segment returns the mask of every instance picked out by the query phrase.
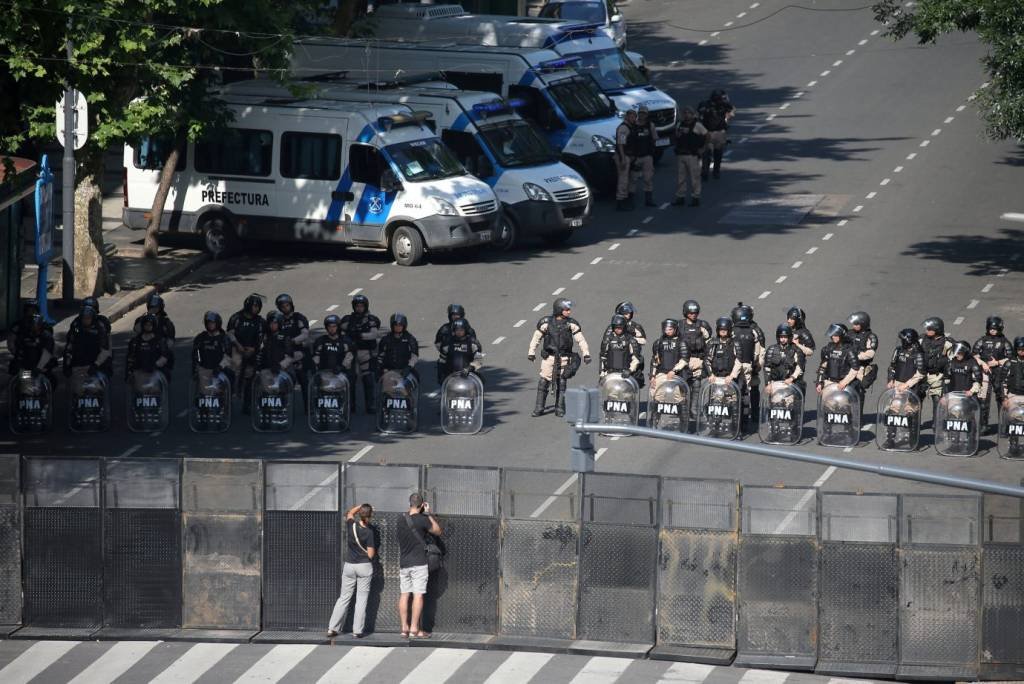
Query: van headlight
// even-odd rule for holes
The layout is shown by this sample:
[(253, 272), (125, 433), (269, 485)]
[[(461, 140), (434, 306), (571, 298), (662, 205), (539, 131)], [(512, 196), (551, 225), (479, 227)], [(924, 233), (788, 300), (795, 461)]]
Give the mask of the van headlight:
[(591, 139), (596, 151), (602, 152), (615, 153), (615, 143), (610, 139), (601, 135), (593, 135)]
[(528, 198), (533, 201), (551, 202), (553, 199), (546, 189), (536, 184), (527, 182), (523, 184), (523, 189)]
[(435, 206), (435, 212), (440, 215), (447, 216), (457, 216), (458, 213), (455, 207), (451, 202), (439, 197), (430, 197)]

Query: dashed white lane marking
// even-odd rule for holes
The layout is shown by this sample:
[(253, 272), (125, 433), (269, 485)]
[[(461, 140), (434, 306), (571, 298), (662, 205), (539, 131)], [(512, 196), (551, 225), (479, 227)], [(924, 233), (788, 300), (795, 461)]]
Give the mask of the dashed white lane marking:
[(6, 684), (26, 684), (81, 642), (75, 641), (41, 641), (33, 644), (4, 667), (0, 671)]
[(642, 221), (642, 223), (646, 224), (651, 222), (653, 220), (653, 216), (646, 216)]
[(712, 37), (716, 37), (721, 34), (719, 33), (721, 32), (717, 31), (709, 34), (711, 38)]
[(611, 442), (612, 441), (618, 441), (620, 438), (621, 440), (621, 435), (614, 435), (609, 438)]
[(520, 319), (514, 324), (513, 328), (518, 328), (522, 326), (526, 323), (526, 319)]
[(537, 304), (532, 310), (535, 312), (539, 311), (545, 307), (547, 305), (543, 302)]
[(638, 234), (639, 233), (639, 229), (631, 229), (627, 234), (627, 236), (634, 236)]
[(724, 24), (724, 27), (729, 27), (733, 25), (734, 23), (733, 21), (729, 21)]
[(779, 107), (780, 110), (785, 110), (789, 108), (790, 104), (790, 103), (786, 102), (788, 103), (784, 103), (781, 105)]
[(967, 97), (968, 101), (973, 101), (975, 100), (977, 96), (976, 94), (972, 94), (968, 98)]
[(760, 3), (756, 2), (750, 5), (750, 9), (755, 9), (760, 6)]
[(189, 410), (188, 409), (184, 409), (178, 413), (177, 416), (178, 418), (182, 418), (186, 416), (187, 416)]
[(988, 293), (994, 287), (994, 283), (988, 283), (982, 288), (981, 292), (984, 293)]
[(960, 104), (956, 109), (957, 112), (961, 112), (965, 110), (966, 109), (966, 105)]
[(910, 153), (906, 158), (908, 161), (911, 160), (915, 159), (917, 155), (917, 153)]
[(1008, 272), (1009, 269), (1005, 268), (1002, 268), (998, 274), (995, 276), (1000, 278), (1005, 277), (1005, 276)]
[(375, 445), (366, 445), (350, 458), (348, 462), (357, 462), (373, 449)]
[(849, 446), (843, 449), (845, 453), (850, 453), (853, 451), (853, 447), (851, 446)]
[(874, 29), (876, 30), (871, 31), (870, 35), (873, 36), (877, 36), (880, 32), (880, 30), (878, 29)]
[(903, 171), (904, 167), (902, 166), (898, 166), (893, 169), (894, 174), (895, 173), (900, 173)]
[(126, 458), (130, 456), (134, 453), (142, 448), (142, 444), (137, 444), (131, 447), (130, 447), (120, 454), (120, 458)]
[(337, 304), (333, 304), (326, 308), (327, 313), (333, 311), (337, 309), (339, 305)]
[(972, 299), (968, 305), (965, 307), (968, 309), (973, 309), (977, 307), (980, 302), (979, 300), (973, 299)]
[(369, 278), (372, 282), (378, 280), (383, 277), (383, 273), (379, 272)]
[(783, 275), (779, 277), (778, 277), (775, 282), (776, 284), (780, 284), (784, 282), (787, 278), (787, 276)]
[(858, 205), (854, 207), (852, 211), (855, 213), (859, 213), (863, 208), (863, 205)]
[(885, 178), (880, 182), (880, 186), (884, 186), (888, 185), (891, 181), (891, 179), (889, 178)]
[(313, 326), (319, 319), (310, 319), (308, 322), (309, 326)]
[(669, 63), (670, 66), (677, 66), (679, 62), (678, 60), (671, 60)]
[(806, 87), (810, 88), (816, 86), (817, 84), (817, 80), (813, 80), (809, 82), (808, 83)]
[(752, 128), (752, 132), (755, 133), (759, 132), (763, 127), (763, 125), (758, 125)]
[(571, 280), (575, 281), (580, 279), (584, 274), (583, 272), (578, 272), (572, 276)]
[(749, 138), (745, 137), (743, 139), (742, 137), (739, 141), (740, 144), (747, 142)]
[(830, 70), (826, 70), (822, 72), (821, 71), (820, 77), (824, 77), (828, 76), (831, 72)]
[(437, 397), (441, 394), (439, 389), (431, 392), (427, 394), (427, 397), (432, 399)]
[(793, 99), (797, 99), (801, 98), (805, 95), (805, 91), (799, 91), (793, 95)]
[(723, 154), (723, 158), (727, 158), (731, 156), (733, 150), (731, 149), (727, 149)]
[(848, 222), (848, 220), (846, 219), (841, 219), (837, 224), (837, 226), (841, 227), (846, 225)]
[(980, 89), (984, 89), (988, 87), (990, 84), (988, 81), (984, 82), (980, 85)]
[(863, 39), (858, 42), (859, 47), (860, 46), (866, 45), (869, 42), (868, 39)]
[(502, 342), (507, 338), (503, 336), (498, 336), (492, 343), (492, 345), (498, 345), (502, 343)]
[(945, 119), (944, 120), (944, 124), (948, 124), (954, 121), (955, 117), (954, 116), (950, 116)]
[(347, 294), (349, 295), (347, 296), (353, 296), (360, 293), (361, 292), (363, 288), (359, 287), (356, 288)]
[(608, 247), (608, 251), (613, 251), (619, 248), (620, 244), (621, 243), (614, 243)]
[(660, 210), (664, 210), (670, 206), (670, 204), (669, 202), (665, 202), (661, 204), (659, 208)]
[(854, 49), (850, 49), (844, 54), (847, 56), (851, 56), (857, 51)]
[(931, 137), (935, 137), (941, 134), (941, 129), (936, 128), (932, 132)]
[(960, 316), (958, 316), (954, 321), (953, 325), (956, 326), (960, 325), (964, 320), (964, 317)]
[[(573, 474), (550, 496), (529, 516), (532, 518), (537, 518), (552, 504), (557, 501), (557, 497), (562, 495), (577, 481), (578, 475)], [(595, 454), (595, 461), (600, 459), (608, 449), (607, 447), (600, 447)]]
[(565, 290), (565, 288), (564, 287), (560, 287), (558, 288), (552, 292), (552, 295), (555, 296), (562, 294)]
[(771, 291), (765, 290), (767, 291), (763, 291), (759, 296), (759, 299), (766, 299), (771, 293)]
[(869, 200), (872, 199), (877, 196), (877, 192), (873, 191), (868, 193), (865, 197), (865, 198)]
[(770, 121), (775, 119), (777, 115), (775, 114), (771, 114), (766, 117), (767, 120)]
[(818, 247), (814, 246), (809, 248), (806, 252), (807, 255), (811, 255), (818, 251)]
[(832, 233), (826, 233), (822, 238), (823, 241), (827, 241), (831, 239), (832, 238), (834, 234)]
[[(796, 517), (805, 508), (812, 498), (816, 496), (817, 490), (836, 472), (836, 467), (830, 465), (801, 498), (794, 507), (779, 524), (774, 531), (775, 535), (784, 533)], [(777, 675), (783, 675), (782, 679), (763, 679), (757, 675), (752, 679), (747, 678), (747, 674), (765, 672), (763, 673), (770, 674), (766, 671), (749, 670), (741, 680), (741, 682), (750, 681), (766, 682), (773, 681), (785, 681), (786, 673), (770, 673)]]
[(1000, 219), (1004, 220), (1013, 221), (1024, 221), (1024, 213), (1010, 212), (1006, 212), (1000, 215)]
[(746, 16), (747, 12), (743, 11), (745, 12), (741, 12), (735, 16), (738, 18), (744, 18), (742, 17)]
[(927, 147), (930, 143), (930, 140), (926, 139), (921, 142), (919, 146), (923, 148), (923, 147)]
[(803, 265), (803, 261), (797, 261), (792, 264), (791, 268), (794, 269), (798, 269)]
[(589, 263), (592, 265), (596, 265), (600, 263), (602, 261), (603, 257), (596, 257)]
[(705, 39), (703, 40), (701, 40), (698, 44), (699, 46), (703, 46), (707, 44), (709, 40)]
[(833, 68), (837, 67), (843, 64), (843, 60), (836, 60), (832, 65)]

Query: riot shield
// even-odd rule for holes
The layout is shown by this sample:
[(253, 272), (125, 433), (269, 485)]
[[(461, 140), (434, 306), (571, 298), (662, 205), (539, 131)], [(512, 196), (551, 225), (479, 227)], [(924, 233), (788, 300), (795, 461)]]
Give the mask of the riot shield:
[(945, 456), (972, 456), (977, 452), (979, 445), (980, 406), (975, 398), (963, 392), (949, 392), (940, 399), (935, 420), (935, 448), (938, 453)]
[(861, 411), (859, 395), (851, 388), (840, 389), (837, 383), (828, 383), (823, 389), (819, 397), (817, 415), (818, 444), (823, 446), (842, 447), (856, 446), (859, 441)]
[(311, 430), (318, 433), (334, 433), (348, 431), (350, 424), (350, 385), (346, 374), (320, 371), (313, 376), (309, 388), (308, 411), (308, 423)]
[(483, 421), (484, 399), (482, 382), (476, 374), (468, 372), (464, 375), (460, 373), (453, 373), (444, 380), (441, 390), (441, 427), (446, 434), (476, 434), (481, 430)]
[(412, 433), (417, 429), (418, 415), (419, 384), (414, 374), (403, 375), (400, 371), (390, 370), (384, 372), (378, 382), (377, 401), (377, 429), (383, 433)]
[(919, 442), (921, 409), (920, 399), (914, 391), (892, 388), (883, 393), (879, 399), (877, 407), (875, 437), (880, 450), (903, 452), (916, 450)]
[(168, 384), (165, 377), (161, 371), (136, 371), (129, 377), (126, 400), (126, 421), (129, 429), (134, 432), (156, 432), (163, 431), (169, 423), (170, 409), (170, 398)]
[(651, 428), (685, 433), (689, 431), (690, 414), (689, 385), (679, 377), (661, 382), (654, 393), (648, 408), (648, 423)]
[(252, 420), (253, 429), (258, 432), (283, 432), (291, 429), (293, 418), (293, 397), (294, 383), (292, 377), (284, 371), (273, 371), (265, 369), (259, 372), (255, 379), (253, 395)]
[(1009, 396), (1001, 411), (997, 444), (997, 448), (1001, 457), (1007, 459), (1024, 459), (1024, 395)]
[(53, 395), (51, 383), (44, 374), (33, 376), (30, 370), (22, 370), (11, 380), (10, 387), (9, 425), (12, 432), (16, 434), (39, 434), (48, 432), (52, 429), (53, 406)]
[(759, 433), (762, 443), (788, 445), (796, 444), (801, 440), (804, 415), (803, 407), (804, 403), (802, 393), (796, 384), (781, 382), (770, 382), (761, 398)]
[(78, 367), (73, 369), (70, 381), (69, 404), (69, 429), (73, 432), (99, 432), (108, 430), (110, 426), (110, 402), (109, 383), (105, 374), (101, 372), (90, 373), (87, 367)]
[(230, 381), (223, 372), (200, 368), (191, 381), (190, 391), (189, 426), (194, 433), (216, 433), (225, 432), (230, 426), (232, 413), (231, 409), (232, 395)]
[(736, 383), (719, 379), (711, 379), (705, 383), (701, 391), (700, 410), (698, 417), (697, 428), (698, 435), (726, 439), (736, 439), (739, 435), (741, 419), (741, 408), (739, 390)]
[(614, 372), (603, 377), (600, 382), (601, 410), (601, 421), (608, 424), (621, 425), (636, 425), (638, 421), (639, 405), (639, 385), (633, 377)]

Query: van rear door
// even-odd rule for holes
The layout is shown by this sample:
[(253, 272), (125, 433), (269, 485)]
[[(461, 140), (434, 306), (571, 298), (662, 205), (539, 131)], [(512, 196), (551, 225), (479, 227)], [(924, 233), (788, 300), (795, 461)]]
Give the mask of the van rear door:
[(294, 117), (286, 119), (280, 135), (278, 172), (280, 176), (279, 200), (282, 216), (291, 219), (295, 240), (338, 240), (344, 236), (338, 221), (327, 221), (335, 197), (344, 197), (337, 190), (342, 181), (345, 134), (347, 130), (347, 118)]

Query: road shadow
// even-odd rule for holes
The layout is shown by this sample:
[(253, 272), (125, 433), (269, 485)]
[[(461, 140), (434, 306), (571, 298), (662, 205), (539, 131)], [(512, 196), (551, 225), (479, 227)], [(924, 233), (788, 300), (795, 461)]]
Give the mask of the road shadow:
[(995, 235), (954, 235), (938, 236), (933, 240), (915, 243), (907, 247), (901, 254), (928, 260), (935, 260), (965, 266), (967, 275), (978, 276), (997, 275), (1006, 271), (1019, 269), (1022, 264), (1020, 246), (1024, 237), (1024, 230), (1009, 228), (1000, 229)]

